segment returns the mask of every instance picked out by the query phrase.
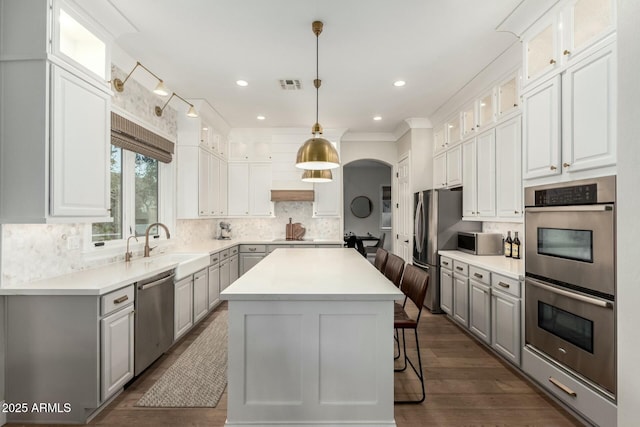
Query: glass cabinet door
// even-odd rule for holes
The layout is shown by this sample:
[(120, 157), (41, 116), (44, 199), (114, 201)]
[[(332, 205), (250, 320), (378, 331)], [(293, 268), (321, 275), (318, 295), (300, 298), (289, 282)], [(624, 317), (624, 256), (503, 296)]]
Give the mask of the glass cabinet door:
[(529, 37), (525, 39), (525, 77), (527, 82), (531, 81), (556, 67), (558, 63), (558, 52), (557, 45), (558, 31), (556, 30), (557, 20), (555, 16), (550, 21), (546, 21), (539, 31), (534, 33)]
[(517, 80), (516, 76), (515, 76), (502, 83), (498, 87), (498, 116), (502, 116), (518, 108), (518, 93)]
[(467, 107), (462, 113), (462, 127), (463, 125), (462, 133), (464, 137), (468, 136), (475, 131), (476, 126), (475, 107), (475, 102)]
[(565, 28), (567, 28), (567, 36), (565, 39), (565, 48), (562, 54), (567, 57), (591, 45), (601, 37), (613, 30), (614, 0), (575, 0), (571, 5), (565, 15), (568, 21), (565, 20)]
[(484, 96), (478, 101), (478, 126), (482, 128), (495, 121), (495, 111), (494, 92), (493, 90)]
[(461, 137), (460, 121), (460, 117), (457, 115), (446, 123), (447, 139), (446, 145), (451, 145), (456, 143), (460, 141)]

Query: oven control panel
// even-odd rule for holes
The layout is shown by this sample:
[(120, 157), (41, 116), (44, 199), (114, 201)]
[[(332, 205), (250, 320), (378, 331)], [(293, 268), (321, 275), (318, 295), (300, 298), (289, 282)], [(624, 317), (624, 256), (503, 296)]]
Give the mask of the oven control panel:
[(535, 191), (534, 202), (534, 206), (556, 206), (569, 205), (592, 204), (597, 203), (597, 184), (584, 184), (586, 185), (581, 185), (565, 187), (561, 187), (545, 189)]

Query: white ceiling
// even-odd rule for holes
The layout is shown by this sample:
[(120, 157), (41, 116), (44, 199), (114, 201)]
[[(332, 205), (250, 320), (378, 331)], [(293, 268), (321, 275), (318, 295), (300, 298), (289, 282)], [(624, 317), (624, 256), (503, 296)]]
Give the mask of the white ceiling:
[[(315, 121), (315, 38), (310, 25), (315, 20), (324, 21), (324, 30), (319, 39), (319, 74), (323, 83), (319, 93), (319, 121), (326, 128), (343, 128), (353, 132), (392, 132), (405, 118), (428, 117), (477, 73), (517, 40), (513, 34), (494, 30), (522, 1), (520, 0), (181, 0), (109, 0), (139, 32), (121, 35), (116, 41), (119, 47), (161, 77), (170, 89), (187, 98), (205, 98), (232, 127), (310, 127)], [(303, 91), (283, 91), (277, 81), (283, 78), (302, 79)], [(397, 89), (392, 83), (399, 79), (406, 80), (406, 86)], [(234, 82), (241, 78), (249, 82), (248, 87), (238, 87)], [(265, 121), (255, 120), (258, 113), (267, 116)], [(383, 119), (377, 123), (371, 119), (380, 114)]]

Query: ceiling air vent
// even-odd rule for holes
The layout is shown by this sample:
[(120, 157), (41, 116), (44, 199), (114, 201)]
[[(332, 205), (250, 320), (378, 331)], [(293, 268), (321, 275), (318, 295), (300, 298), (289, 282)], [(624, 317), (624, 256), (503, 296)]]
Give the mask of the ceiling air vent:
[(280, 85), (283, 90), (300, 90), (302, 89), (301, 85), (301, 81), (298, 79), (279, 79)]

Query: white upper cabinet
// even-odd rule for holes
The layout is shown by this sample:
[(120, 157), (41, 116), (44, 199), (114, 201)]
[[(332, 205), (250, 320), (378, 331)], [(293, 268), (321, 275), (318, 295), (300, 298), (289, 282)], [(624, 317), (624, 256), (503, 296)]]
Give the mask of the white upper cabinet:
[(560, 76), (556, 76), (523, 95), (522, 99), (523, 105), (523, 144), (524, 148), (523, 161), (523, 178), (528, 179), (559, 174), (560, 170)]
[(341, 216), (342, 211), (341, 206), (342, 195), (341, 192), (342, 185), (341, 174), (341, 169), (337, 168), (332, 170), (333, 181), (326, 183), (314, 183), (314, 217), (332, 217)]
[(446, 147), (446, 134), (444, 126), (439, 126), (434, 129), (433, 137), (434, 139), (434, 152), (437, 153), (443, 151)]
[(462, 130), (462, 138), (465, 139), (471, 136), (475, 133), (478, 121), (476, 117), (476, 102), (472, 102), (461, 112)]
[(614, 32), (615, 28), (615, 0), (572, 0), (563, 11), (563, 48), (562, 52), (564, 60), (569, 62), (580, 57), (579, 55), (604, 37)]
[(477, 150), (476, 154), (477, 160), (477, 210), (476, 212), (478, 217), (496, 217), (496, 205), (495, 200), (496, 188), (495, 183), (496, 159), (495, 130), (492, 129), (477, 136)]
[(228, 215), (233, 216), (269, 216), (273, 214), (273, 204), (270, 200), (270, 193), (272, 181), (271, 163), (259, 163), (233, 162), (228, 164)]
[(523, 35), (523, 41), (524, 87), (540, 78), (562, 71), (574, 61), (601, 47), (601, 42), (608, 43), (607, 37), (615, 32), (616, 21), (615, 0), (568, 0), (561, 3)]
[(462, 145), (462, 157), (463, 179), (463, 218), (471, 218), (477, 216), (477, 173), (476, 138), (464, 142)]
[(461, 141), (461, 123), (460, 116), (461, 115), (457, 114), (445, 123), (446, 140), (445, 145), (450, 146), (454, 145)]
[(480, 131), (494, 123), (496, 119), (496, 114), (495, 89), (492, 88), (490, 91), (480, 98), (477, 102), (477, 118), (476, 131)]
[(1, 4), (0, 23), (0, 91), (4, 107), (0, 110), (0, 222), (31, 223), (62, 222), (100, 222), (109, 220), (110, 166), (109, 144), (111, 97), (109, 85), (110, 42), (95, 22), (79, 13), (63, 1), (33, 1), (3, 0)]
[(497, 88), (497, 118), (503, 118), (511, 113), (519, 110), (519, 79), (517, 75), (514, 75), (501, 82)]
[(446, 153), (436, 156), (433, 161), (433, 184), (434, 188), (446, 188), (447, 184), (446, 178), (446, 163), (447, 165)]
[(233, 161), (271, 161), (271, 137), (263, 139), (258, 138), (249, 140), (245, 139), (234, 139), (230, 141), (229, 146), (230, 153), (228, 158)]
[(516, 117), (498, 125), (495, 130), (496, 134), (496, 215), (499, 217), (506, 217), (521, 218), (523, 213), (522, 203), (521, 144), (521, 121), (520, 117)]
[(551, 72), (559, 66), (559, 48), (558, 17), (555, 15), (551, 15), (536, 25), (527, 36), (525, 36), (523, 41), (524, 51), (524, 79), (526, 84), (538, 78)]
[(460, 144), (444, 153), (435, 157), (434, 159), (433, 176), (433, 184), (434, 188), (450, 188), (462, 185), (462, 155)]

